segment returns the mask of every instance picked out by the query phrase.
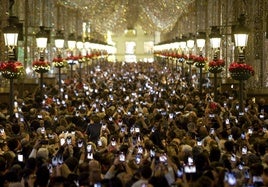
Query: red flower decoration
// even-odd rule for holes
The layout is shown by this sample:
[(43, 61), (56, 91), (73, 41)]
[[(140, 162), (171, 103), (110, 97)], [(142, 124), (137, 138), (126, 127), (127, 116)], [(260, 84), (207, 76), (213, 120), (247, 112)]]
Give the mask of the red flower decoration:
[(243, 72), (247, 72), (251, 75), (253, 76), (255, 72), (254, 71), (253, 67), (252, 66), (245, 63), (232, 62), (229, 67), (229, 71), (232, 73)]
[(209, 63), (209, 67), (221, 67), (225, 66), (225, 64), (224, 60), (220, 59), (218, 59), (216, 60), (210, 61)]
[(6, 62), (1, 62), (0, 65), (0, 71), (1, 71), (3, 76), (6, 78), (10, 79), (13, 78), (18, 78), (21, 74), (22, 76), (24, 68), (21, 62), (15, 61), (8, 61)]
[(64, 59), (60, 57), (56, 58), (55, 59), (54, 57), (53, 62), (62, 62)]
[(41, 60), (37, 60), (39, 61), (34, 61), (32, 65), (33, 70), (39, 73), (44, 73), (49, 71), (50, 69), (50, 63), (47, 61)]
[(23, 66), (21, 62), (17, 62), (16, 60), (16, 62), (10, 61), (6, 62), (2, 62), (0, 65), (0, 71), (7, 71), (15, 73), (18, 73), (21, 69), (22, 67), (23, 69)]
[(196, 57), (195, 55), (190, 54), (188, 60), (190, 60), (194, 61)]
[(202, 56), (201, 54), (200, 56), (198, 56), (194, 58), (195, 66), (199, 68), (200, 68), (204, 67), (207, 59)]
[(41, 66), (45, 67), (50, 66), (50, 63), (46, 61), (38, 60), (40, 61), (34, 61), (32, 65), (33, 66)]
[(204, 62), (208, 59), (206, 58), (201, 55), (196, 57), (195, 56), (194, 61), (200, 63), (206, 63)]

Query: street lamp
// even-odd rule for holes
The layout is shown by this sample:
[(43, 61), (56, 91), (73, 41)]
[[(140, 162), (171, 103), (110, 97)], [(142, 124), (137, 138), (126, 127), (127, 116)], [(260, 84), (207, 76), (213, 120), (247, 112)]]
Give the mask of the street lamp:
[(40, 30), (36, 35), (36, 39), (37, 47), (39, 50), (40, 56), (39, 63), (37, 60), (36, 64), (35, 62), (36, 66), (40, 66), (36, 69), (34, 70), (39, 73), (40, 73), (40, 90), (42, 94), (43, 88), (43, 73), (47, 72), (49, 70), (45, 68), (42, 68), (48, 66), (48, 64), (49, 63), (45, 62), (44, 55), (46, 46), (47, 48), (48, 35), (46, 31), (44, 26), (40, 26)]
[(73, 50), (75, 49), (76, 45), (76, 39), (74, 33), (71, 33), (68, 38), (68, 47), (70, 50), (70, 56), (68, 62), (68, 63), (71, 67), (71, 80), (73, 77), (73, 66), (75, 63), (73, 57)]
[(18, 37), (19, 32), (17, 27), (15, 25), (18, 19), (18, 18), (14, 16), (10, 16), (8, 19), (9, 25), (3, 28), (4, 37), (5, 45), (6, 46), (8, 47), (8, 54), (9, 60), (15, 60), (16, 58), (16, 54), (15, 56), (14, 50), (17, 45)]
[(184, 56), (185, 58), (184, 53), (187, 46), (186, 37), (186, 36), (182, 36), (179, 40), (179, 48), (181, 51), (181, 58), (180, 56), (179, 61), (182, 65), (182, 77), (186, 76), (185, 75), (184, 64), (185, 60)]
[[(18, 37), (19, 32), (17, 26), (16, 28), (16, 23), (18, 19), (18, 18), (14, 16), (10, 16), (8, 19), (8, 21), (9, 25), (3, 28), (4, 37), (5, 45), (8, 49), (8, 62), (6, 63), (13, 65), (14, 61), (15, 63), (16, 57), (15, 52), (14, 52), (17, 45)], [(9, 78), (8, 76), (10, 83), (10, 96), (9, 100), (10, 102), (9, 111), (10, 117), (13, 117), (14, 109), (14, 78), (16, 78), (17, 77), (10, 76)]]
[[(235, 26), (233, 32), (235, 41), (235, 45), (238, 49), (238, 64), (240, 65), (245, 64), (245, 59), (244, 50), (247, 45), (248, 40), (249, 30), (245, 25), (245, 21), (246, 19), (244, 14), (241, 14), (239, 18), (238, 19), (238, 25)], [(233, 76), (231, 77), (239, 81), (239, 110), (240, 112), (244, 112), (243, 96), (244, 84), (244, 80), (246, 80), (250, 77), (249, 75), (245, 75), (245, 73), (244, 72), (237, 76)]]
[(216, 26), (212, 26), (210, 36), (209, 34), (211, 46), (213, 50), (214, 53), (213, 62), (210, 62), (209, 67), (209, 71), (214, 74), (214, 100), (216, 101), (218, 100), (217, 91), (217, 74), (223, 71), (224, 61), (220, 61), (219, 58), (219, 54), (220, 50), (219, 50), (221, 42), (221, 38), (220, 29)]
[[(55, 47), (56, 47), (58, 52), (57, 56), (58, 62), (63, 62), (63, 60), (61, 55), (61, 51), (64, 47), (65, 40), (64, 39), (64, 34), (60, 31), (62, 30), (58, 30), (56, 34), (54, 42), (55, 42)], [(57, 64), (56, 68), (58, 68), (58, 72), (59, 80), (58, 79), (59, 85), (59, 92), (61, 89), (61, 68), (65, 67), (64, 66), (63, 64)]]
[(196, 63), (195, 65), (200, 69), (199, 74), (200, 72), (199, 79), (199, 91), (201, 95), (202, 92), (202, 82), (203, 84), (202, 77), (202, 69), (205, 65), (204, 60), (202, 53), (203, 48), (205, 47), (206, 37), (206, 33), (204, 32), (198, 32), (196, 37), (196, 41), (197, 47), (199, 50), (199, 58), (201, 61), (201, 63)]
[(86, 55), (87, 67), (87, 75), (89, 72), (89, 55), (90, 57), (89, 53), (91, 44), (90, 43), (89, 37), (86, 37), (84, 40), (84, 47), (86, 51)]
[(194, 63), (194, 59), (192, 57), (192, 50), (194, 47), (195, 43), (194, 39), (194, 35), (191, 33), (190, 33), (186, 42), (187, 47), (189, 50), (189, 57), (186, 63), (189, 65), (189, 82), (191, 86), (192, 82), (192, 67), (191, 67)]
[[(83, 44), (82, 36), (78, 36), (76, 46), (79, 51), (79, 58), (83, 57), (82, 56), (81, 50), (84, 48), (84, 42)], [(79, 82), (82, 82), (82, 64), (83, 60), (81, 59), (79, 59), (78, 63), (79, 61)]]

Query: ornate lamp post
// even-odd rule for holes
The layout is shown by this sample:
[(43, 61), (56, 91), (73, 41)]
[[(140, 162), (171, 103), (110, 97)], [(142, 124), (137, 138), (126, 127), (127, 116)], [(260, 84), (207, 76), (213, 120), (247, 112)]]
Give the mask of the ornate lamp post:
[(203, 84), (202, 77), (202, 69), (205, 65), (205, 63), (202, 53), (202, 51), (205, 45), (206, 39), (206, 33), (204, 32), (198, 32), (198, 34), (196, 40), (197, 47), (199, 50), (199, 54), (200, 52), (198, 59), (201, 59), (195, 62), (195, 66), (199, 68), (200, 72), (199, 70), (199, 91), (201, 95), (202, 91), (202, 82)]
[(68, 47), (70, 50), (70, 57), (68, 61), (68, 63), (71, 67), (71, 80), (73, 77), (73, 66), (75, 63), (75, 61), (73, 59), (73, 50), (75, 49), (76, 45), (76, 39), (74, 33), (71, 33), (68, 38)]
[(183, 37), (179, 40), (179, 48), (181, 51), (181, 55), (178, 60), (181, 64), (182, 66), (182, 77), (186, 76), (185, 75), (185, 70), (184, 65), (186, 57), (184, 53), (186, 49), (187, 45), (186, 41), (186, 37), (185, 36), (181, 36)]
[(230, 64), (229, 70), (233, 79), (239, 81), (239, 110), (240, 112), (244, 112), (243, 94), (244, 86), (244, 81), (248, 79), (253, 75), (254, 75), (254, 71), (253, 68), (245, 63), (245, 59), (244, 50), (247, 45), (249, 29), (245, 26), (245, 17), (242, 13), (238, 19), (239, 24), (234, 28), (233, 33), (234, 33), (235, 45), (237, 47), (238, 51), (238, 62), (234, 62)]
[(195, 43), (194, 39), (194, 35), (191, 33), (190, 33), (188, 38), (186, 42), (187, 47), (189, 50), (189, 56), (187, 61), (186, 62), (189, 66), (189, 83), (191, 86), (192, 82), (192, 65), (194, 64), (194, 60), (192, 54), (192, 50), (194, 47)]
[(59, 90), (61, 90), (61, 69), (65, 66), (64, 61), (61, 55), (61, 51), (64, 47), (64, 34), (59, 30), (58, 32), (57, 30), (56, 36), (54, 42), (55, 42), (55, 46), (57, 49), (57, 58), (55, 59), (53, 59), (53, 63), (54, 67), (58, 68), (58, 78)]
[(82, 58), (81, 60), (82, 56), (81, 50), (84, 48), (84, 44), (82, 40), (82, 36), (79, 36), (77, 40), (76, 46), (79, 51), (79, 57), (80, 59), (78, 60), (79, 64), (79, 82), (82, 82), (82, 65), (83, 61)]
[(87, 67), (87, 71), (86, 69), (88, 75), (89, 71), (89, 65), (90, 57), (89, 59), (90, 55), (89, 53), (90, 47), (90, 42), (89, 37), (86, 37), (84, 41), (84, 47), (86, 51), (86, 61), (87, 65), (86, 63)]
[(44, 26), (40, 26), (40, 30), (36, 35), (36, 39), (37, 47), (39, 50), (39, 52), (40, 56), (39, 61), (34, 62), (33, 65), (33, 69), (40, 74), (40, 88), (41, 94), (43, 91), (43, 73), (45, 73), (49, 71), (50, 67), (48, 62), (45, 62), (44, 54), (45, 52), (45, 48), (47, 47), (47, 43), (48, 39), (47, 32), (45, 30)]
[(12, 117), (14, 112), (14, 79), (18, 78), (22, 72), (23, 71), (21, 71), (23, 67), (21, 63), (15, 62), (16, 60), (15, 47), (16, 49), (18, 38), (18, 34), (19, 32), (15, 24), (18, 20), (17, 17), (11, 16), (10, 16), (8, 20), (9, 25), (4, 28), (3, 29), (5, 45), (8, 49), (8, 62), (2, 62), (1, 64), (1, 68), (2, 76), (10, 80), (10, 90), (9, 97), (10, 95), (9, 102), (10, 102), (9, 109), (9, 113), (10, 117)]
[(225, 64), (224, 61), (219, 59), (219, 54), (220, 50), (219, 50), (221, 43), (221, 36), (219, 28), (215, 26), (214, 25), (211, 29), (211, 34), (209, 35), (210, 39), (210, 42), (214, 53), (213, 62), (212, 60), (209, 64), (209, 72), (213, 73), (214, 77), (214, 101), (216, 101), (218, 100), (217, 89), (217, 74), (223, 71), (223, 68)]

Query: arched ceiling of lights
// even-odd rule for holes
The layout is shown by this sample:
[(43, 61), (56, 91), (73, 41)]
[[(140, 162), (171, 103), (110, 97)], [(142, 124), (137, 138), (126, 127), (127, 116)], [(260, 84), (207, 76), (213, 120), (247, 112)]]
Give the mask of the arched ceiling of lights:
[(126, 29), (132, 29), (137, 25), (141, 26), (144, 31), (148, 33), (152, 33), (155, 31), (159, 31), (165, 33), (171, 31), (179, 18), (193, 1), (194, 0), (58, 0), (58, 3), (62, 6), (72, 9), (77, 9), (83, 15), (83, 19), (89, 21), (96, 31), (100, 33), (104, 33), (110, 31), (115, 34), (120, 34)]

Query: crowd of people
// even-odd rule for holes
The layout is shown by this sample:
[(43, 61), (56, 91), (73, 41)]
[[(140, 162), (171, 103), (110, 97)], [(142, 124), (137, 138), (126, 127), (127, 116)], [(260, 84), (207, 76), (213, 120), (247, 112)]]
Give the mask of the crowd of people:
[(246, 98), (244, 102), (245, 109), (242, 111), (239, 105), (237, 89), (230, 92), (224, 90), (218, 93), (218, 101), (214, 101), (213, 88), (209, 86), (203, 87), (202, 93), (192, 84), (190, 79), (175, 70), (161, 64), (140, 62), (125, 64), (119, 63), (96, 65), (83, 75), (82, 80), (77, 76), (66, 78), (60, 89), (58, 85), (46, 85), (43, 89), (31, 90), (15, 94), (15, 110), (13, 116), (9, 116), (9, 105), (3, 102), (0, 105), (0, 186), (53, 187), (82, 186), (87, 187), (165, 187), (172, 186), (199, 187), (244, 186), (268, 186), (268, 138), (265, 102), (264, 99)]

